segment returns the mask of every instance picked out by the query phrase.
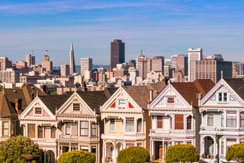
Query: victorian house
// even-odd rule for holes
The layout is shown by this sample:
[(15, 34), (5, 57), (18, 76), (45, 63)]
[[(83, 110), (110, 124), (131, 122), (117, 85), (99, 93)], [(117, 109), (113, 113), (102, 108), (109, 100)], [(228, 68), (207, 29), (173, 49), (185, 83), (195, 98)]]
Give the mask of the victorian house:
[(101, 117), (104, 122), (104, 132), (102, 135), (102, 144), (103, 148), (102, 163), (116, 163), (118, 154), (120, 150), (124, 149), (131, 146), (140, 146), (145, 148), (150, 149), (149, 134), (150, 129), (151, 125), (151, 121), (148, 112), (148, 105), (150, 101), (155, 96), (164, 88), (164, 84), (160, 83), (144, 86), (134, 86), (120, 87), (105, 103), (100, 109), (101, 111)]
[(169, 83), (165, 89), (150, 103), (149, 108), (149, 114), (152, 120), (152, 127), (150, 131), (150, 153), (153, 160), (164, 161), (164, 159), (168, 146), (172, 145), (181, 144), (191, 144), (195, 146), (198, 151), (200, 146), (199, 141), (200, 140), (199, 133), (199, 129), (201, 121), (199, 110), (199, 102), (202, 97), (214, 86), (214, 82), (210, 80), (197, 80), (193, 82), (183, 83)]
[(244, 143), (244, 79), (221, 79), (207, 94), (201, 101), (200, 111), (202, 119), (202, 123), (200, 128), (201, 144), (200, 159), (207, 162), (215, 161), (213, 162), (226, 162), (225, 156), (228, 146), (236, 144)]

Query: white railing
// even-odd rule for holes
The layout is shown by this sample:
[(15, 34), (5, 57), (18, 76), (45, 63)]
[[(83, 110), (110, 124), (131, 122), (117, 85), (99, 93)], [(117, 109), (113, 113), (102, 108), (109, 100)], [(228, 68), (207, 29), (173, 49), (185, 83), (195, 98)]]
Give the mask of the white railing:
[(59, 139), (73, 140), (77, 140), (78, 138), (78, 136), (68, 135), (59, 135)]

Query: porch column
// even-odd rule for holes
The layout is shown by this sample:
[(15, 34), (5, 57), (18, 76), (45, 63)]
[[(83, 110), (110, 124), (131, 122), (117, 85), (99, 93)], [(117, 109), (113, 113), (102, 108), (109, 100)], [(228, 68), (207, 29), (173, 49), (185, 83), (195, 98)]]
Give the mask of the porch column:
[(224, 139), (224, 157), (226, 155), (227, 147), (227, 142), (226, 138), (222, 138)]
[(91, 135), (91, 121), (89, 119), (88, 124), (88, 136), (90, 139)]
[(172, 130), (176, 129), (175, 128), (175, 115), (173, 114), (171, 115), (172, 119)]
[(60, 152), (60, 143), (58, 141), (57, 146), (58, 149), (57, 158), (59, 158)]
[(163, 139), (162, 144), (162, 163), (164, 159), (164, 155), (165, 151), (164, 153), (165, 149), (165, 144)]
[(202, 158), (205, 152), (204, 153), (205, 147), (205, 142), (203, 136), (200, 136), (200, 158)]
[(77, 127), (78, 125), (78, 138), (80, 135), (80, 121), (76, 122), (78, 123)]
[(226, 128), (226, 122), (227, 118), (226, 114), (226, 110), (224, 110), (224, 128)]
[(237, 110), (237, 126), (235, 127), (240, 128), (240, 112), (241, 111)]
[(184, 130), (187, 130), (187, 116), (189, 115), (184, 114)]
[(71, 150), (71, 143), (69, 141), (69, 153)]

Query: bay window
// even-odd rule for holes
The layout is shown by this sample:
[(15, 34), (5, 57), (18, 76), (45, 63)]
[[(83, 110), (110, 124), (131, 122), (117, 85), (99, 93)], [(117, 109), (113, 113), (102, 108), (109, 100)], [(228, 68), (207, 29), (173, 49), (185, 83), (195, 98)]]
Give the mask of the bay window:
[(128, 132), (134, 132), (134, 118), (132, 117), (128, 117), (130, 118), (126, 118), (126, 122), (125, 131)]
[(89, 122), (87, 121), (81, 121), (80, 124), (80, 135), (83, 136), (88, 136), (89, 130)]
[(226, 126), (229, 127), (236, 127), (236, 111), (227, 111), (227, 113), (226, 120), (227, 118), (226, 122)]

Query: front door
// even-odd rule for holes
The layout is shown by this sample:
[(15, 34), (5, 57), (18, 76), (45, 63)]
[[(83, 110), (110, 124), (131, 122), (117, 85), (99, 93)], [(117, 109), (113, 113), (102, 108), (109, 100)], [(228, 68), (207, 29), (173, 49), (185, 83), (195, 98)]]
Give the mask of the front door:
[(163, 158), (162, 157), (162, 155), (163, 149), (162, 144), (159, 144), (159, 159)]

